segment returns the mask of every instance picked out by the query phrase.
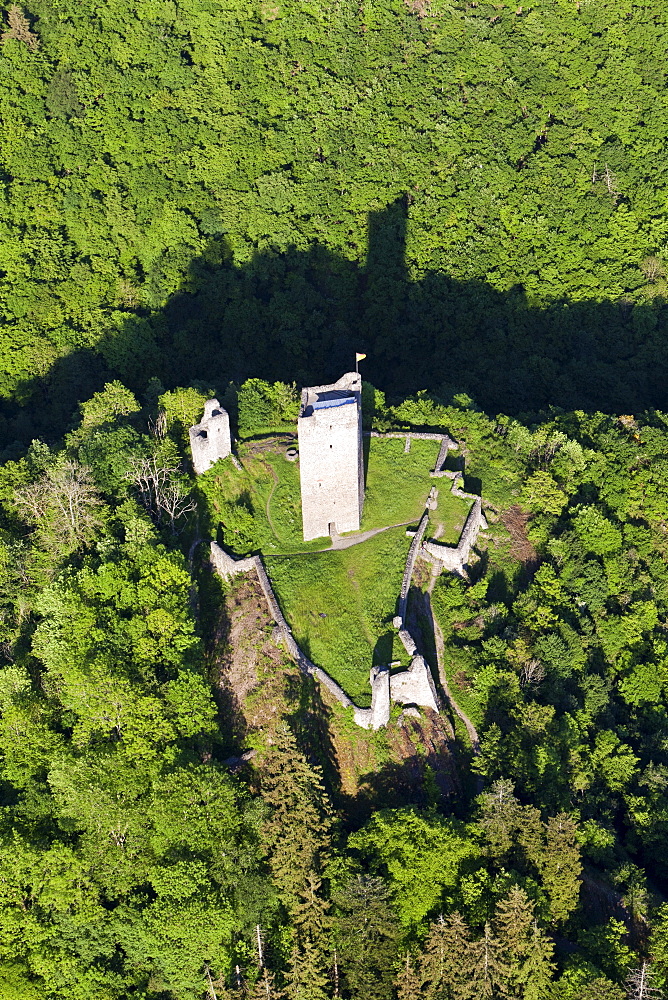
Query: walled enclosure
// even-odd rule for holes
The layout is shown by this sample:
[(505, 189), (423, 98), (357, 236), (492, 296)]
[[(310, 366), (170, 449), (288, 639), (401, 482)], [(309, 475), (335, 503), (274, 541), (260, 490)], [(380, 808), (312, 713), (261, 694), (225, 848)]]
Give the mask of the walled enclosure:
[(361, 406), (361, 377), (355, 372), (346, 374), (333, 384), (302, 389), (301, 406), (298, 422), (299, 453), (303, 535), (305, 541), (337, 533), (359, 530), (364, 494)]
[[(445, 476), (453, 479), (451, 493), (474, 501), (456, 547), (424, 541), (429, 519), (429, 511), (436, 508), (438, 492), (433, 486), (425, 504), (425, 510), (413, 537), (406, 560), (401, 589), (397, 603), (397, 613), (393, 620), (398, 636), (411, 660), (410, 667), (392, 674), (388, 666), (373, 666), (370, 672), (371, 708), (357, 707), (337, 682), (307, 657), (297, 643), (278, 603), (261, 557), (257, 555), (238, 559), (231, 556), (213, 541), (210, 546), (211, 562), (218, 573), (228, 579), (242, 572), (255, 571), (272, 617), (289, 653), (302, 672), (316, 678), (345, 708), (352, 708), (355, 723), (363, 728), (376, 730), (389, 723), (392, 702), (440, 711), (440, 704), (430, 667), (418, 650), (416, 641), (407, 628), (406, 617), (408, 596), (416, 561), (420, 556), (434, 563), (436, 573), (446, 569), (466, 577), (468, 560), (480, 530), (487, 527), (480, 498), (464, 492), (458, 485), (458, 474), (443, 469), (449, 448), (458, 447), (446, 434), (398, 433), (379, 434), (371, 432), (373, 437), (405, 437), (408, 452), (411, 437), (441, 440), (441, 446), (433, 477)], [(333, 387), (319, 387), (325, 392)], [(341, 405), (352, 410), (352, 404)]]
[(231, 437), (229, 416), (226, 410), (221, 407), (217, 399), (210, 399), (205, 404), (203, 417), (200, 423), (189, 428), (189, 432), (193, 467), (196, 474), (204, 473), (217, 461), (226, 457), (231, 453)]
[(441, 563), (441, 568), (466, 578), (466, 571), (472, 547), (476, 544), (479, 531), (487, 529), (487, 523), (482, 510), (482, 502), (480, 498), (476, 498), (468, 516), (456, 547), (449, 546), (433, 541), (424, 542), (422, 548), (422, 555), (437, 564)]

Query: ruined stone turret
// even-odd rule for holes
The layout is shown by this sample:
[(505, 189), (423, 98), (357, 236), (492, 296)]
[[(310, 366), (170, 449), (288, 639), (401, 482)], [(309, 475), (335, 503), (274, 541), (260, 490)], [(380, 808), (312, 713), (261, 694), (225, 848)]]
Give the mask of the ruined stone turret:
[(224, 458), (231, 453), (231, 438), (229, 417), (227, 411), (221, 407), (217, 399), (210, 399), (205, 404), (203, 418), (199, 424), (192, 426), (189, 430), (193, 467), (196, 474), (200, 474), (207, 471), (217, 460)]
[(361, 409), (361, 377), (355, 372), (346, 374), (334, 384), (303, 388), (298, 426), (303, 535), (305, 541), (320, 537), (359, 529), (364, 495)]

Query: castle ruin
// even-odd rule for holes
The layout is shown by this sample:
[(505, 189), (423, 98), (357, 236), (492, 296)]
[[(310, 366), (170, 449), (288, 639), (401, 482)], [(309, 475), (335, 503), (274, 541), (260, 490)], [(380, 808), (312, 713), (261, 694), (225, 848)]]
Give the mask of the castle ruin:
[(364, 486), (361, 405), (361, 376), (351, 371), (332, 384), (306, 388), (302, 390), (298, 428), (303, 537), (305, 541), (338, 533), (359, 530), (364, 497)]
[[(431, 511), (438, 507), (438, 490), (432, 486), (418, 527), (405, 532), (413, 538), (407, 556), (393, 624), (410, 662), (408, 667), (397, 669), (399, 660), (387, 665), (374, 665), (370, 670), (371, 706), (359, 708), (332, 676), (309, 659), (298, 644), (281, 609), (261, 555), (235, 558), (213, 541), (210, 546), (212, 566), (226, 579), (252, 570), (256, 573), (275, 627), (276, 639), (282, 642), (301, 672), (317, 679), (344, 708), (352, 710), (354, 722), (362, 728), (376, 730), (389, 724), (393, 704), (404, 705), (404, 713), (417, 713), (419, 708), (438, 713), (443, 708), (430, 666), (421, 654), (407, 618), (409, 592), (417, 559), (422, 558), (432, 563), (434, 576), (446, 569), (467, 579), (468, 564), (480, 530), (487, 528), (481, 497), (462, 490), (461, 472), (445, 468), (449, 450), (458, 446), (446, 433), (406, 431), (371, 432), (370, 437), (406, 438), (405, 452), (409, 451), (411, 438), (440, 441), (440, 450), (432, 476), (452, 478), (452, 495), (473, 501), (456, 547), (425, 539)], [(359, 528), (363, 497), (363, 476), (361, 430), (361, 379), (351, 372), (332, 385), (303, 389), (299, 420), (300, 466), (305, 540)], [(453, 701), (454, 710), (471, 726)], [(446, 681), (441, 679), (448, 699)]]
[(229, 416), (226, 410), (221, 407), (217, 399), (212, 399), (205, 402), (203, 417), (200, 423), (189, 428), (189, 432), (193, 467), (196, 474), (204, 473), (217, 461), (226, 457), (231, 453), (231, 437)]

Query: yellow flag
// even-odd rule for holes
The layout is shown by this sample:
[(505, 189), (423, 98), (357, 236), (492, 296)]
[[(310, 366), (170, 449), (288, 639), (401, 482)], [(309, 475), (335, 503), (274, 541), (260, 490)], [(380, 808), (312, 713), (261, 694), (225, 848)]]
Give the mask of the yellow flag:
[(366, 353), (356, 353), (356, 361), (358, 362), (363, 359), (367, 357)]

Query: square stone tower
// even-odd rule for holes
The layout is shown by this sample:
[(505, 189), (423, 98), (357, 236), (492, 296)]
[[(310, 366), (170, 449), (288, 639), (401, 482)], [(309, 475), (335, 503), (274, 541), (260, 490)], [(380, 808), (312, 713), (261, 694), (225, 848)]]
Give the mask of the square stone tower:
[(226, 410), (221, 407), (217, 399), (206, 400), (202, 422), (189, 428), (189, 432), (193, 465), (196, 475), (207, 471), (217, 460), (224, 458), (231, 453), (231, 437), (229, 416)]
[(305, 541), (329, 535), (334, 531), (341, 533), (359, 529), (364, 496), (361, 402), (361, 377), (356, 373), (348, 373), (333, 384), (302, 389), (301, 405), (298, 426), (303, 535)]

